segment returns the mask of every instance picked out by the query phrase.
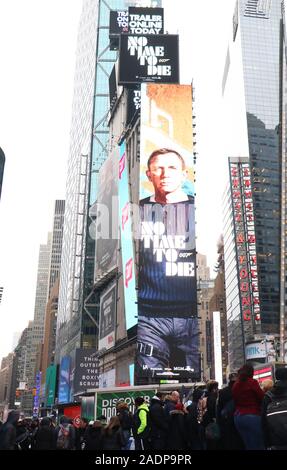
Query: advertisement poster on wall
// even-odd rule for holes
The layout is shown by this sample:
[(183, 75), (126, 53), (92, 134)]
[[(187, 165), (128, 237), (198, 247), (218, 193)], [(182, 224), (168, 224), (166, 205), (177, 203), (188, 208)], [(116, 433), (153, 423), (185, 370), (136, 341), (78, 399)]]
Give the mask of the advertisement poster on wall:
[(143, 84), (141, 91), (140, 195), (140, 224), (138, 300), (138, 347), (136, 372), (139, 377), (149, 377), (160, 378), (165, 377), (195, 379), (200, 377), (199, 334), (197, 312), (196, 258), (195, 235), (193, 151), (192, 130), (192, 90), (190, 85), (167, 85)]
[(124, 283), (124, 293), (125, 311), (126, 329), (128, 330), (137, 324), (137, 301), (135, 277), (135, 271), (134, 252), (132, 226), (131, 218), (130, 201), (129, 186), (128, 165), (125, 141), (120, 145), (119, 152), (118, 170), (119, 186), (119, 218), (121, 242), (122, 268)]
[(116, 312), (116, 304), (117, 288), (117, 284), (114, 282), (111, 286), (106, 289), (100, 298), (99, 331), (99, 350), (104, 348), (109, 349), (114, 346), (115, 342), (115, 334)]
[(59, 403), (69, 403), (70, 401), (70, 394), (71, 382), (70, 378), (71, 370), (71, 357), (69, 356), (64, 356), (61, 360), (59, 374), (58, 400)]
[(95, 284), (117, 268), (118, 244), (118, 194), (117, 155), (115, 151), (104, 163), (100, 169), (99, 178), (99, 186), (96, 207), (96, 232), (95, 230), (96, 242), (95, 271)]

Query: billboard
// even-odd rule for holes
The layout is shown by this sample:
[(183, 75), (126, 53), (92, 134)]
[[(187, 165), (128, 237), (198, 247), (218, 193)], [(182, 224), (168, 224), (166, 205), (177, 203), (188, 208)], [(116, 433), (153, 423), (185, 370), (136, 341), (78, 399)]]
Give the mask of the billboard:
[(235, 233), (236, 252), (238, 272), (241, 311), (243, 322), (243, 326), (246, 337), (253, 335), (261, 321), (260, 295), (258, 274), (257, 255), (255, 225), (255, 218), (252, 189), (251, 172), (248, 158), (229, 158), (229, 170), (231, 190), (231, 196), (233, 215), (233, 221)]
[(141, 92), (140, 203), (140, 217), (138, 293), (138, 348), (136, 373), (141, 377), (200, 379), (199, 334), (197, 312), (196, 257), (195, 240), (194, 187), (194, 175), (192, 167), (192, 90), (190, 85), (167, 85), (143, 84)]
[(41, 375), (42, 375), (41, 371), (37, 371), (36, 376), (36, 388), (34, 397), (33, 402), (33, 416), (35, 416), (37, 417), (39, 413), (40, 403), (40, 397), (41, 379)]
[(57, 366), (55, 365), (50, 365), (46, 370), (46, 383), (45, 387), (46, 399), (46, 405), (47, 407), (51, 407), (54, 405), (55, 399), (56, 386), (57, 374)]
[(99, 371), (99, 361), (95, 349), (84, 349), (80, 348), (76, 350), (75, 363), (74, 386), (74, 394), (88, 389), (92, 389), (98, 387)]
[(99, 350), (104, 348), (109, 349), (114, 346), (115, 342), (116, 311), (117, 295), (117, 285), (115, 281), (110, 287), (101, 294), (100, 299), (99, 327)]
[(163, 8), (153, 8), (133, 7), (129, 7), (128, 14), (128, 33), (137, 35), (146, 34), (164, 34), (164, 12)]
[(140, 112), (141, 102), (141, 94), (140, 85), (135, 85), (134, 87), (130, 88), (127, 89), (127, 110), (126, 127), (130, 126), (128, 125), (133, 125), (139, 116)]
[(70, 390), (71, 386), (70, 382), (71, 364), (71, 357), (69, 356), (63, 356), (61, 360), (59, 372), (59, 376), (58, 397), (58, 403), (69, 403), (70, 401)]
[(116, 11), (111, 9), (110, 13), (109, 32), (109, 37), (112, 38), (116, 38), (120, 36), (120, 34), (129, 32), (128, 31), (128, 26), (129, 14), (127, 10), (120, 10)]
[(149, 35), (147, 34), (138, 36), (122, 34), (120, 40), (119, 75), (119, 84), (124, 85), (145, 82), (179, 83), (179, 46), (178, 35)]
[(215, 379), (218, 383), (219, 384), (219, 388), (221, 388), (223, 382), (222, 369), (222, 357), (221, 334), (221, 322), (220, 313), (219, 311), (215, 311), (214, 313), (213, 311), (213, 331), (214, 353), (214, 357), (215, 375)]
[(98, 194), (96, 206), (96, 226), (95, 235), (96, 239), (95, 270), (95, 283), (96, 283), (117, 268), (118, 246), (118, 200), (117, 196), (118, 192), (117, 161), (117, 152), (114, 152), (103, 164), (99, 173), (99, 180)]
[(121, 246), (122, 270), (124, 282), (124, 295), (125, 311), (126, 329), (128, 330), (137, 324), (137, 300), (135, 278), (135, 267), (131, 218), (130, 201), (129, 186), (128, 165), (126, 151), (126, 145), (124, 141), (120, 146), (118, 156), (119, 154), (118, 167), (119, 189), (119, 218), (120, 226)]

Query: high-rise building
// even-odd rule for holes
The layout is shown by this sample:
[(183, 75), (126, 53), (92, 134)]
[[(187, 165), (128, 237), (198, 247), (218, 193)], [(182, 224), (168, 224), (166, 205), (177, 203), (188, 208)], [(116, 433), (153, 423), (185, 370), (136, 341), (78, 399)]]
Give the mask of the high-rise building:
[[(130, 5), (141, 4), (136, 0), (84, 0), (79, 27), (71, 127), (71, 137), (66, 190), (66, 209), (65, 216), (57, 325), (56, 348), (56, 362), (60, 363), (62, 357), (69, 355), (74, 362), (76, 349), (82, 347), (86, 348), (95, 347), (97, 343), (99, 304), (99, 298), (93, 290), (94, 277), (95, 240), (90, 226), (92, 222), (92, 206), (96, 201), (98, 189), (97, 185), (99, 171), (108, 154), (109, 131), (108, 126), (109, 106), (109, 77), (119, 51), (109, 49), (109, 23), (111, 10), (125, 10)], [(158, 2), (142, 2), (145, 6), (149, 3), (160, 3)]]
[(201, 362), (202, 376), (203, 380), (207, 380), (211, 378), (212, 358), (212, 317), (210, 307), (210, 301), (214, 293), (214, 280), (211, 279), (210, 274), (210, 269), (207, 265), (207, 257), (199, 253), (197, 255), (197, 270), (198, 278), (197, 276), (198, 296), (198, 304), (200, 335), (199, 339), (200, 343)]
[(4, 410), (10, 408), (9, 404), (10, 393), (12, 381), (13, 361), (14, 354), (10, 353), (9, 355), (2, 359), (1, 363), (0, 372), (0, 419), (3, 419)]
[[(231, 270), (231, 260), (238, 264), (239, 255), (236, 251), (235, 228), (228, 223), (232, 217), (231, 212), (225, 212), (225, 232), (226, 264), (227, 314), (229, 341), (235, 352), (230, 367), (245, 359), (245, 350), (246, 336), (273, 335), (280, 339), (282, 360), (284, 356), (284, 344), (286, 333), (286, 237), (285, 229), (286, 207), (285, 197), (286, 187), (285, 179), (286, 169), (286, 62), (284, 1), (276, 0), (263, 2), (259, 0), (237, 0), (233, 18), (233, 34), (228, 48), (223, 79), (223, 89), (226, 116), (225, 151), (227, 157), (247, 157), (250, 168), (250, 189), (252, 193), (254, 216), (253, 236), (254, 236), (257, 275), (260, 306), (260, 321), (258, 314), (247, 320), (248, 314), (243, 318), (243, 306), (250, 300), (240, 294), (240, 277)], [(229, 207), (238, 221), (242, 214), (234, 214), (233, 198), (225, 199), (225, 208)], [(240, 338), (247, 322), (254, 327), (248, 329), (243, 342)], [(240, 181), (244, 184), (244, 173)], [(242, 199), (236, 204), (244, 203)]]
[(52, 234), (49, 232), (48, 237), (47, 244), (40, 245), (38, 263), (36, 291), (34, 313), (34, 318), (33, 322), (30, 322), (32, 328), (28, 328), (27, 343), (27, 356), (25, 376), (25, 380), (27, 381), (28, 391), (24, 397), (23, 407), (27, 410), (32, 411), (32, 390), (34, 387), (36, 367), (38, 349), (43, 340), (44, 334), (44, 326), (46, 306), (48, 298), (49, 279), (50, 267), (51, 250)]
[(5, 162), (5, 155), (3, 151), (0, 146), (0, 200), (1, 198), (2, 186), (4, 170)]
[(50, 264), (48, 298), (54, 285), (58, 279), (60, 275), (61, 261), (62, 250), (63, 234), (64, 218), (65, 212), (65, 200), (56, 200), (55, 203), (53, 221), (53, 228), (51, 246), (51, 253)]

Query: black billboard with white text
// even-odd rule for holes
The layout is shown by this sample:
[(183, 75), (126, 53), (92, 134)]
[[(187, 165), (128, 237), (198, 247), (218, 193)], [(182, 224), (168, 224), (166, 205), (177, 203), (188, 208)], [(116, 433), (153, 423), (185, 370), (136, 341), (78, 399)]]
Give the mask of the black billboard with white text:
[(135, 35), (144, 34), (164, 34), (164, 12), (163, 8), (151, 8), (133, 7), (129, 7), (128, 14), (128, 32), (131, 34), (137, 34)]
[(124, 85), (136, 83), (147, 82), (179, 83), (179, 46), (178, 35), (141, 35), (139, 36), (122, 34), (120, 40), (119, 78), (119, 84)]

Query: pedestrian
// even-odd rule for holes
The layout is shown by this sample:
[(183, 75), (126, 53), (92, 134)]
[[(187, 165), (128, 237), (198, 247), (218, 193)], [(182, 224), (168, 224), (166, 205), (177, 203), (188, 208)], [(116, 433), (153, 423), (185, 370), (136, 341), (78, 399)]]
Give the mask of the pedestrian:
[(230, 373), (229, 376), (229, 381), (227, 386), (218, 391), (218, 396), (217, 407), (216, 411), (217, 415), (217, 422), (220, 428), (221, 439), (220, 437), (221, 448), (225, 450), (231, 450), (244, 449), (244, 446), (240, 436), (235, 426), (234, 421), (235, 404), (232, 395), (232, 389), (237, 379), (237, 373)]
[(84, 436), (84, 443), (83, 450), (102, 450), (103, 448), (103, 434), (104, 428), (102, 423), (98, 420), (96, 420), (90, 425), (86, 428)]
[(134, 426), (133, 431), (135, 442), (135, 450), (145, 450), (150, 449), (150, 414), (148, 404), (145, 402), (143, 397), (136, 397), (135, 402), (136, 410), (134, 416)]
[(151, 398), (149, 411), (150, 413), (150, 423), (151, 427), (150, 438), (151, 448), (154, 450), (164, 450), (166, 447), (166, 443), (168, 431), (168, 418), (164, 410), (163, 393), (157, 392), (154, 397)]
[(253, 379), (254, 369), (250, 364), (246, 364), (238, 370), (238, 378), (232, 388), (232, 395), (235, 403), (234, 422), (237, 429), (243, 441), (246, 450), (262, 450), (265, 448), (264, 444), (261, 420), (261, 409), (264, 393), (258, 384), (257, 380)]
[(19, 419), (20, 415), (19, 411), (13, 410), (9, 412), (7, 420), (2, 426), (0, 432), (0, 450), (13, 450), (15, 449), (16, 437), (16, 425)]
[(121, 450), (125, 443), (123, 434), (118, 416), (113, 416), (110, 420), (108, 425), (104, 428), (103, 437), (103, 450)]
[(54, 428), (49, 417), (44, 417), (41, 421), (38, 429), (34, 437), (34, 442), (33, 449), (36, 450), (55, 450), (56, 448), (56, 433)]

